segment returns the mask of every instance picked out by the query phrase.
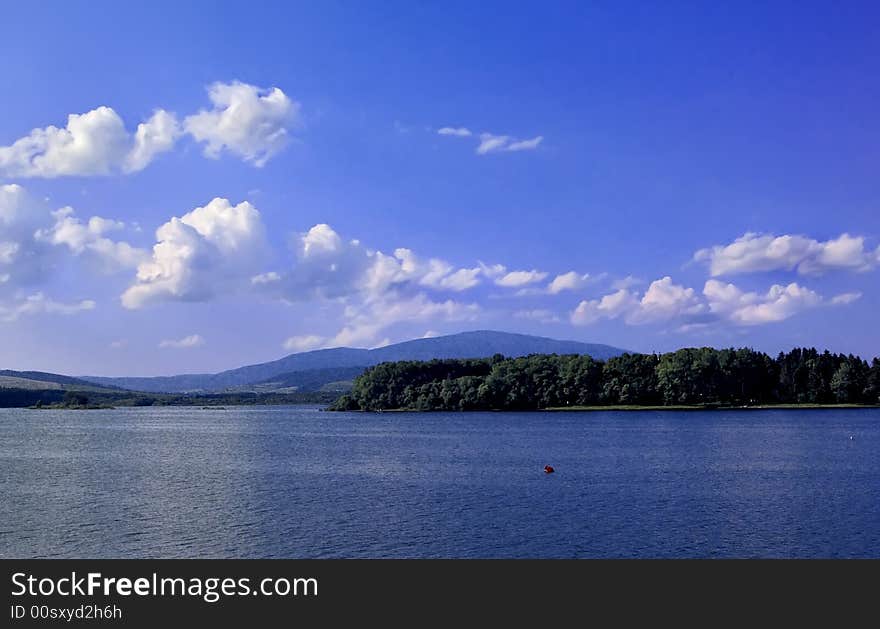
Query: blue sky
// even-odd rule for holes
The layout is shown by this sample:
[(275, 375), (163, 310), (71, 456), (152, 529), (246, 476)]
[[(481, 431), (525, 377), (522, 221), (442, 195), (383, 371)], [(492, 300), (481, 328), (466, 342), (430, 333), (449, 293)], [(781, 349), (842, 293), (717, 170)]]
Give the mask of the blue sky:
[(140, 375), (217, 370), (279, 357), (292, 351), (338, 345), (373, 346), (425, 335), (490, 328), (612, 344), (640, 351), (663, 351), (691, 345), (750, 346), (772, 352), (803, 344), (871, 356), (879, 354), (880, 178), (877, 9), (868, 4), (777, 3), (773, 7), (647, 6), (643, 3), (249, 3), (156, 3), (136, 8), (113, 3), (71, 3), (37, 6), (3, 2), (3, 113), (0, 122), (0, 367), (83, 374)]

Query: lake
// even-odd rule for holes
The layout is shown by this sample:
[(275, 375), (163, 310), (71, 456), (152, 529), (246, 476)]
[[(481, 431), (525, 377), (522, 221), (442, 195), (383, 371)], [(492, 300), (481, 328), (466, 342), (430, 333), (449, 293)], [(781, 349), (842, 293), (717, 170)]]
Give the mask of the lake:
[[(880, 410), (763, 410), (759, 411), (412, 414), (327, 413), (312, 407), (235, 407), (213, 410), (172, 407), (85, 411), (0, 409), (0, 557), (320, 558), (451, 557), (880, 557)], [(544, 464), (555, 466), (556, 474), (543, 474)]]

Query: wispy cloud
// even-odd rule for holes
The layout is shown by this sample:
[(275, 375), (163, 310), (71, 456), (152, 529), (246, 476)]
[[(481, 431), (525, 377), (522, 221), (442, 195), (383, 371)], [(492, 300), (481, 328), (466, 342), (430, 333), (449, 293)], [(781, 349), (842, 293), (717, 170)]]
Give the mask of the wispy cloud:
[(470, 130), (464, 127), (442, 127), (436, 132), (440, 135), (450, 136), (465, 137), (469, 137), (473, 134)]
[(24, 316), (43, 314), (71, 315), (94, 309), (96, 305), (93, 300), (84, 300), (77, 302), (66, 303), (53, 300), (42, 293), (38, 292), (22, 298), (16, 299), (9, 303), (0, 303), (0, 320), (7, 322), (14, 321)]
[(198, 347), (205, 345), (205, 340), (200, 334), (193, 334), (180, 339), (174, 339), (162, 340), (159, 344), (159, 348), (186, 349)]
[[(541, 135), (528, 139), (517, 138), (510, 135), (495, 134), (484, 131), (477, 136), (478, 142), (475, 152), (479, 155), (504, 152), (515, 152), (535, 150), (545, 139)], [(469, 138), (476, 135), (469, 128), (446, 126), (437, 130), (438, 135), (463, 138)]]
[(510, 136), (504, 135), (496, 135), (489, 133), (480, 133), (480, 143), (476, 149), (476, 153), (482, 155), (501, 152), (516, 152), (536, 149), (543, 140), (543, 136), (538, 136), (528, 140), (518, 140)]

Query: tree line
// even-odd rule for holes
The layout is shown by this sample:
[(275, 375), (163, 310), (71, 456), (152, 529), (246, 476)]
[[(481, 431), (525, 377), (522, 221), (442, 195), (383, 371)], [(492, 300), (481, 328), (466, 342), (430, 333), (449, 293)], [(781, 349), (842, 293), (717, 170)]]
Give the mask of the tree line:
[(129, 391), (88, 391), (48, 389), (42, 390), (11, 388), (0, 388), (0, 408), (17, 407), (66, 408), (76, 408), (118, 406), (219, 406), (254, 405), (327, 404), (335, 400), (339, 395), (335, 392), (325, 392), (257, 393), (247, 392), (233, 393), (177, 394), (141, 393)]
[(369, 368), (355, 380), (351, 392), (339, 398), (330, 408), (336, 410), (528, 410), (559, 407), (609, 405), (704, 405), (744, 406), (774, 404), (880, 404), (880, 358), (869, 363), (859, 357), (801, 348), (774, 357), (749, 349), (688, 348), (665, 354), (625, 354), (602, 362), (587, 355), (534, 355), (510, 359), (497, 354), (491, 358), (388, 362)]

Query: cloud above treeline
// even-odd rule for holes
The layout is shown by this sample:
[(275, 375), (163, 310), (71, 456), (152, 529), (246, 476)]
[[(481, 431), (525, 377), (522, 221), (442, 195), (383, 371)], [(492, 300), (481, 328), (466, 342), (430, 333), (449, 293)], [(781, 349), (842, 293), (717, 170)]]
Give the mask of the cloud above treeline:
[(865, 238), (845, 233), (834, 239), (821, 241), (799, 235), (788, 235), (776, 236), (768, 234), (747, 233), (726, 245), (717, 245), (697, 251), (694, 255), (694, 260), (708, 265), (712, 277), (738, 274), (773, 271), (795, 271), (801, 275), (817, 275), (832, 271), (846, 271), (863, 272), (875, 269), (880, 263), (880, 246), (873, 250), (866, 247)]
[[(776, 323), (816, 308), (848, 306), (863, 297), (858, 290), (825, 295), (799, 281), (778, 282), (756, 291), (719, 279), (719, 275), (760, 271), (787, 272), (801, 276), (842, 269), (861, 272), (877, 268), (877, 254), (862, 236), (844, 235), (826, 242), (803, 237), (744, 236), (731, 244), (702, 249), (695, 258), (709, 265), (710, 277), (699, 287), (689, 287), (666, 275), (640, 288), (641, 282), (629, 276), (621, 280), (574, 270), (553, 274), (537, 268), (511, 268), (499, 263), (477, 262), (461, 265), (400, 246), (385, 253), (322, 222), (291, 236), (288, 252), (272, 251), (262, 213), (252, 202), (216, 198), (161, 223), (149, 248), (131, 243), (130, 237), (144, 238), (123, 221), (101, 216), (79, 216), (73, 207), (54, 208), (16, 184), (0, 185), (0, 320), (8, 322), (30, 315), (72, 315), (96, 308), (95, 299), (56, 300), (41, 288), (70, 260), (80, 260), (99, 273), (114, 274), (128, 283), (119, 296), (124, 309), (137, 310), (163, 303), (207, 302), (236, 296), (283, 304), (323, 304), (336, 310), (336, 331), (331, 334), (303, 330), (284, 341), (284, 348), (294, 351), (341, 345), (375, 346), (388, 341), (388, 329), (398, 324), (417, 323), (434, 326), (447, 322), (476, 322), (488, 316), (504, 316), (544, 324), (585, 326), (616, 320), (630, 326), (656, 325), (684, 331), (719, 325), (745, 327)], [(487, 296), (523, 300), (515, 307), (490, 305), (471, 291), (483, 285), (494, 291)], [(163, 348), (197, 347), (205, 340), (198, 335), (163, 341)]]
[(137, 125), (134, 131), (129, 131), (119, 114), (110, 106), (101, 106), (81, 114), (70, 114), (65, 125), (37, 128), (7, 146), (0, 146), (0, 176), (28, 178), (54, 178), (68, 176), (101, 176), (133, 173), (144, 169), (160, 155), (173, 149), (181, 137), (187, 136), (204, 145), (204, 155), (215, 160), (226, 152), (260, 168), (289, 143), (292, 131), (299, 119), (300, 105), (278, 88), (265, 89), (235, 80), (229, 83), (216, 82), (208, 87), (208, 96), (212, 106), (187, 117), (181, 122), (174, 113), (159, 108), (146, 120)]
[(733, 284), (711, 279), (706, 281), (701, 291), (674, 283), (671, 277), (667, 276), (651, 283), (645, 293), (623, 288), (593, 300), (582, 300), (571, 313), (570, 320), (575, 325), (590, 325), (603, 320), (620, 319), (631, 326), (662, 322), (677, 322), (685, 328), (722, 322), (740, 326), (753, 326), (783, 321), (803, 311), (822, 306), (834, 306), (852, 303), (861, 297), (861, 293), (844, 293), (827, 299), (810, 289), (793, 282), (786, 285), (774, 284), (765, 292), (745, 291)]

